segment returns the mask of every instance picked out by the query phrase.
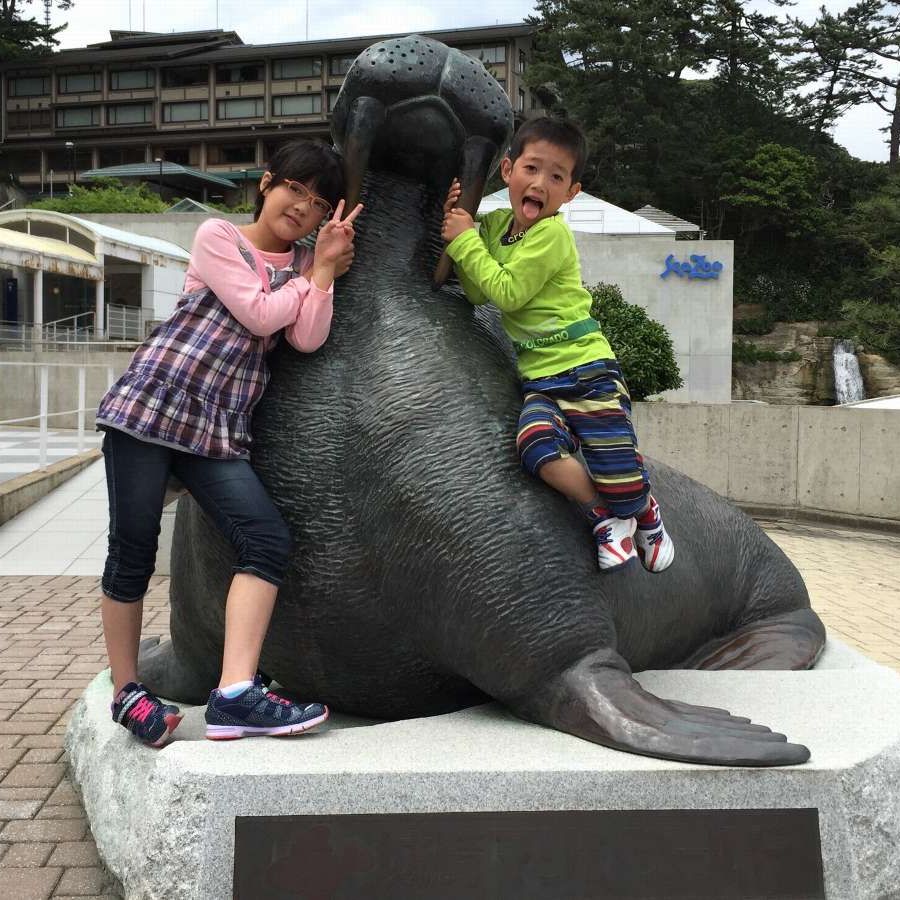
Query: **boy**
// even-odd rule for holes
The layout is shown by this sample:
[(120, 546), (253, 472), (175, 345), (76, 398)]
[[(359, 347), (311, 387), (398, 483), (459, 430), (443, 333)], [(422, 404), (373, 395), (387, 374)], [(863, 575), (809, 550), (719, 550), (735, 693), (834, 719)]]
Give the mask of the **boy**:
[[(618, 570), (639, 556), (646, 570), (657, 573), (671, 565), (675, 548), (662, 523), (659, 508), (652, 495), (631, 422), (631, 401), (614, 353), (595, 320), (590, 318), (591, 296), (582, 284), (579, 259), (572, 234), (557, 212), (578, 193), (586, 156), (586, 141), (580, 129), (571, 122), (545, 117), (529, 120), (515, 135), (508, 156), (501, 161), (501, 174), (509, 189), (511, 209), (494, 211), (481, 218), (480, 235), (470, 214), (454, 207), (461, 192), (455, 180), (445, 202), (442, 234), (466, 295), (472, 304), (493, 303), (502, 312), (502, 322), (516, 350), (524, 397), (516, 444), (525, 469), (576, 502), (591, 523), (601, 571)], [(574, 455), (580, 446), (587, 470)]]

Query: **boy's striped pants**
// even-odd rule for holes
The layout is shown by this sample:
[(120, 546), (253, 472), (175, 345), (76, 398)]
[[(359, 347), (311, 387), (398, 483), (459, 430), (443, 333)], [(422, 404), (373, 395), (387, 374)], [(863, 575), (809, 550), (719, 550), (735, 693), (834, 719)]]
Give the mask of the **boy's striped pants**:
[(631, 518), (643, 508), (651, 488), (631, 421), (631, 401), (618, 362), (614, 360), (598, 360), (554, 375), (523, 382), (524, 402), (518, 425), (517, 446), (524, 468), (535, 476), (546, 462), (573, 455), (580, 449), (590, 475), (601, 498), (618, 518)]

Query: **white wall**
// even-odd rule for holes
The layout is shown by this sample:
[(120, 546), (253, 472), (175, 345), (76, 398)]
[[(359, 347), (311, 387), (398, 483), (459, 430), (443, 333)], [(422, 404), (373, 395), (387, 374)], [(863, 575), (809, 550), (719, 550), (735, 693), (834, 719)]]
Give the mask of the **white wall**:
[[(575, 232), (576, 243), (581, 257), (582, 277), (588, 286), (603, 282), (618, 284), (627, 302), (642, 306), (651, 317), (665, 326), (671, 337), (685, 387), (664, 394), (667, 400), (685, 402), (724, 403), (731, 399), (731, 367), (734, 242), (728, 241), (676, 241), (666, 238), (597, 235)], [(718, 278), (707, 280), (680, 278), (673, 273), (661, 279), (669, 253), (678, 261), (687, 262), (691, 254), (705, 255), (708, 262), (718, 261), (724, 264)]]
[(162, 267), (149, 265), (142, 268), (142, 316), (144, 321), (159, 321), (168, 317), (174, 309), (183, 288), (186, 268), (182, 269), (173, 265)]
[(112, 227), (171, 242), (188, 251), (191, 249), (195, 232), (201, 223), (212, 217), (224, 218), (238, 225), (252, 222), (252, 214), (228, 214), (216, 212), (212, 214), (200, 213), (134, 214), (79, 214), (79, 218), (107, 225)]
[(783, 510), (816, 510), (845, 515), (900, 521), (900, 468), (896, 463), (896, 448), (900, 442), (900, 415), (897, 411), (843, 407), (777, 406), (754, 404), (679, 405), (664, 403), (635, 403), (634, 422), (642, 452), (681, 471), (737, 503)]

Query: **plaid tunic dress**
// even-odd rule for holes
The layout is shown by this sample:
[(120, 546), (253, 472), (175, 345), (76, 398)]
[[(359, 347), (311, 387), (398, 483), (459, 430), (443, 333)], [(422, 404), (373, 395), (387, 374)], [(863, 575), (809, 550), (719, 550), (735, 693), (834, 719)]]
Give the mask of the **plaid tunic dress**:
[[(258, 337), (240, 323), (209, 287), (182, 294), (172, 315), (156, 329), (133, 356), (125, 373), (115, 382), (100, 403), (96, 419), (98, 428), (117, 428), (145, 441), (169, 445), (198, 455), (222, 459), (244, 459), (249, 457), (251, 413), (270, 378), (265, 356), (278, 340), (279, 334)], [(297, 247), (292, 268), (278, 270), (266, 265), (270, 289), (276, 290), (299, 273), (302, 248)], [(239, 241), (238, 246), (242, 257), (253, 270), (258, 270), (250, 251)]]

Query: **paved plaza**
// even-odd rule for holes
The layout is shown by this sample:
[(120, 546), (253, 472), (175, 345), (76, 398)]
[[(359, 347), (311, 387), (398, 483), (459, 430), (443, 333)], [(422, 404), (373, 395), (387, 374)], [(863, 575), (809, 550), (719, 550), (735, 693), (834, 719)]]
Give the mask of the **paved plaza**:
[[(102, 568), (106, 528), (105, 488), (102, 461), (92, 465), (26, 511), (0, 527), (0, 896), (14, 898), (117, 897), (120, 889), (100, 863), (82, 807), (66, 773), (63, 740), (69, 710), (93, 676), (106, 666), (99, 613), (97, 572)], [(803, 572), (815, 607), (832, 633), (877, 661), (900, 671), (900, 536), (768, 521), (763, 527)], [(145, 601), (145, 634), (166, 635), (168, 578), (155, 577)]]
[[(39, 466), (39, 453), (40, 437), (38, 428), (20, 428), (9, 426), (0, 426), (0, 483), (37, 470)], [(77, 430), (71, 429), (50, 429), (47, 435), (47, 464), (49, 465), (90, 449), (99, 448), (102, 441), (102, 435), (96, 431), (88, 430), (83, 434), (80, 443)]]

